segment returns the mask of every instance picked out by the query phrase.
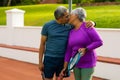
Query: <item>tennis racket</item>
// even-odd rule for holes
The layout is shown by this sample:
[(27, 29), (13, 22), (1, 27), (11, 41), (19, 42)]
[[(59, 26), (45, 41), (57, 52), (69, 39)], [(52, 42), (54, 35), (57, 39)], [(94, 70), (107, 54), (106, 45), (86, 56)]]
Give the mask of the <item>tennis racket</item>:
[(41, 72), (42, 80), (45, 80), (45, 76), (43, 72), (42, 74)]
[(77, 52), (75, 56), (74, 54), (73, 58), (72, 56), (68, 65), (68, 71), (72, 70), (78, 62), (79, 61), (81, 56), (81, 52)]
[(70, 76), (70, 72), (75, 66), (77, 64), (81, 57), (81, 53), (83, 52), (78, 52), (72, 57), (71, 58), (69, 64), (68, 62), (68, 67), (66, 71), (65, 72), (64, 71), (65, 75)]

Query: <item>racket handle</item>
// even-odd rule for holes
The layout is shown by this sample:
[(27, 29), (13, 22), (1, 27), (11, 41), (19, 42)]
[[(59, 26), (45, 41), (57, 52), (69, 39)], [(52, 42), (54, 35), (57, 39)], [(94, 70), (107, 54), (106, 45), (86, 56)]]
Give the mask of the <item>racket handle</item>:
[(69, 77), (70, 75), (70, 70), (67, 70), (67, 68), (64, 72), (64, 76), (62, 77)]

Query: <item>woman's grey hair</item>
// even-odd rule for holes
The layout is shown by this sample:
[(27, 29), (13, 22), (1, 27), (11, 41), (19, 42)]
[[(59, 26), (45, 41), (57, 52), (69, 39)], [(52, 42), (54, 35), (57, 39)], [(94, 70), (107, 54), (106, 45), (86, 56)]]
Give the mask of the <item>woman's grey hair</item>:
[(59, 6), (54, 12), (54, 15), (55, 19), (59, 19), (60, 17), (64, 16), (64, 13), (67, 12), (67, 8), (63, 6)]
[(72, 10), (71, 14), (77, 14), (80, 21), (85, 21), (86, 16), (86, 12), (85, 9), (80, 7), (81, 8), (77, 8), (73, 10)]

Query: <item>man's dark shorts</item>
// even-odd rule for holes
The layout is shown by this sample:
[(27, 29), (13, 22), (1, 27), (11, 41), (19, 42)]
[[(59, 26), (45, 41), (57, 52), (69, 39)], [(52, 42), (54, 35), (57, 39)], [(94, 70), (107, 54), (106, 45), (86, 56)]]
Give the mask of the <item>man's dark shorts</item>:
[(44, 70), (45, 78), (53, 78), (54, 73), (56, 73), (57, 78), (58, 77), (60, 73), (63, 68), (64, 60), (64, 58), (58, 57), (53, 57), (45, 56), (44, 59)]

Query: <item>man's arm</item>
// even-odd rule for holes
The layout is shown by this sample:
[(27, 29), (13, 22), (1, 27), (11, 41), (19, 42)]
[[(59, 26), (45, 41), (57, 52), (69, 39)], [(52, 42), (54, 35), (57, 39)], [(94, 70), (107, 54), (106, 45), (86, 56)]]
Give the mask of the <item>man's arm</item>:
[(40, 71), (43, 71), (44, 66), (42, 61), (43, 57), (43, 54), (45, 50), (45, 45), (47, 38), (47, 37), (42, 35), (41, 37), (41, 41), (39, 51), (39, 67)]

